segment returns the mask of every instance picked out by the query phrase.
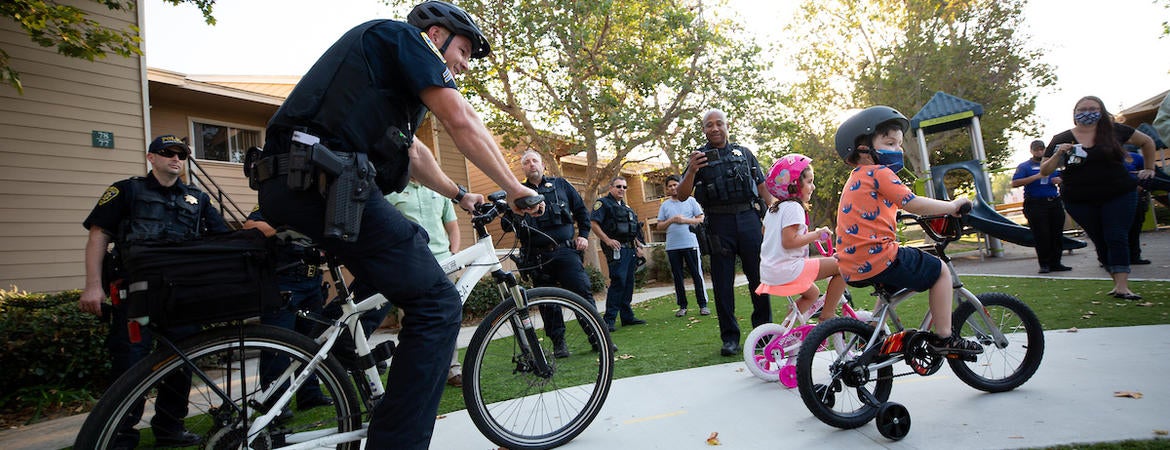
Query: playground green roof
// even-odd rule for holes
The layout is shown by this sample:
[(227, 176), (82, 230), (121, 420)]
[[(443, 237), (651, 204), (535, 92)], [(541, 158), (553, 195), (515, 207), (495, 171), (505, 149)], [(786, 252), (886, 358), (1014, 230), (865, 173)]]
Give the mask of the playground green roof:
[(923, 107), (911, 120), (911, 130), (922, 129), (927, 133), (934, 133), (962, 127), (966, 125), (970, 118), (983, 115), (983, 105), (939, 91)]

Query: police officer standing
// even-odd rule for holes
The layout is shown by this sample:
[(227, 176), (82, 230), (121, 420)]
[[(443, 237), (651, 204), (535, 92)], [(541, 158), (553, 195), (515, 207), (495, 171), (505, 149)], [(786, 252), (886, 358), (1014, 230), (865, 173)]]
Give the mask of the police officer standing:
[[(545, 213), (538, 217), (525, 217), (513, 215), (510, 220), (501, 223), (506, 232), (515, 230), (522, 245), (520, 265), (526, 275), (531, 277), (535, 286), (559, 286), (581, 296), (593, 308), (594, 302), (589, 279), (583, 265), (583, 252), (587, 247), (590, 230), (588, 210), (577, 190), (563, 178), (546, 176), (542, 158), (538, 152), (529, 150), (522, 155), (521, 162), (526, 178), (524, 185), (545, 196)], [(540, 306), (540, 310), (547, 336), (553, 341), (554, 357), (565, 358), (571, 355), (565, 341), (565, 326), (561, 307)]]
[[(418, 164), (408, 164), (411, 147), (424, 145), (412, 139), (427, 111), (433, 113), (462, 153), (507, 192), (508, 199), (530, 205), (537, 193), (523, 186), (509, 170), (492, 135), (455, 85), (454, 76), (467, 70), (470, 59), (487, 57), (491, 47), (471, 16), (458, 7), (438, 0), (417, 4), (406, 21), (372, 20), (350, 30), (328, 49), (299, 82), (269, 122), (263, 155), (252, 168), (251, 181), (257, 185), (262, 214), (274, 226), (288, 226), (306, 235), (342, 262), (354, 277), (390, 299), (407, 315), (388, 373), (388, 401), (379, 402), (371, 411), (367, 448), (427, 449), (461, 322), (461, 297), (431, 254), (421, 227), (410, 221), (383, 199), (383, 193), (401, 190), (410, 176), (469, 211), (484, 200), (482, 195), (468, 193), (443, 174), (434, 158), (418, 158)], [(541, 205), (513, 208), (541, 214)]]
[(707, 216), (708, 230), (712, 248), (711, 263), (712, 281), (722, 343), (721, 354), (725, 356), (737, 355), (740, 351), (740, 332), (735, 315), (734, 291), (735, 261), (738, 255), (747, 279), (753, 306), (751, 321), (753, 327), (773, 321), (769, 296), (754, 293), (759, 282), (760, 252), (763, 238), (761, 217), (755, 205), (762, 197), (763, 204), (771, 204), (773, 200), (764, 185), (764, 176), (756, 158), (749, 149), (728, 141), (728, 129), (725, 113), (717, 109), (711, 109), (702, 115), (703, 131), (709, 143), (691, 153), (688, 166), (678, 189), (678, 200), (685, 201), (693, 192)]
[(643, 256), (641, 231), (636, 214), (624, 200), (628, 189), (628, 182), (624, 177), (618, 176), (611, 180), (609, 193), (595, 202), (592, 218), (592, 227), (605, 251), (611, 283), (607, 291), (606, 309), (603, 317), (611, 331), (615, 331), (615, 322), (620, 313), (622, 326), (646, 324), (646, 321), (636, 317), (631, 307), (634, 284), (634, 274), (637, 267), (637, 260)]
[[(116, 182), (106, 190), (83, 224), (89, 232), (85, 253), (86, 284), (79, 301), (80, 310), (101, 316), (107, 289), (118, 290), (119, 275), (110, 275), (119, 270), (114, 254), (106, 250), (112, 241), (116, 252), (132, 243), (152, 241), (180, 241), (197, 239), (206, 234), (227, 232), (228, 228), (205, 192), (178, 180), (191, 153), (186, 143), (172, 135), (162, 135), (151, 143), (146, 157), (152, 169), (146, 177), (134, 177)], [(152, 423), (156, 447), (197, 445), (202, 439), (184, 428), (183, 419), (187, 413), (187, 397), (191, 382), (190, 377), (180, 375), (164, 381), (169, 388), (160, 390)], [(110, 328), (107, 343), (112, 359), (112, 376), (116, 378), (149, 354), (152, 348), (151, 328), (142, 328), (139, 342), (130, 342), (125, 304), (112, 307)], [(115, 442), (130, 448), (138, 444), (139, 434), (130, 422)], [(198, 332), (197, 326), (184, 326), (161, 330), (172, 341)]]

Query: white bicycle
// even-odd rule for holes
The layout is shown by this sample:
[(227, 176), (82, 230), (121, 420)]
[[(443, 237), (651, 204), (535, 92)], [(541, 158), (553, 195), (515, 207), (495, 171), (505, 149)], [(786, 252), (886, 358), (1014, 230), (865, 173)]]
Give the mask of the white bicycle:
[[(123, 445), (132, 434), (134, 446), (157, 447), (149, 421), (142, 419), (169, 413), (154, 407), (154, 400), (167, 393), (175, 378), (192, 381), (183, 421), (188, 431), (202, 437), (201, 448), (321, 448), (358, 449), (374, 404), (386, 400), (384, 382), (375, 364), (392, 356), (393, 341), (371, 346), (366, 339), (352, 339), (353, 345), (336, 346), (342, 338), (365, 337), (359, 317), (389, 302), (379, 293), (356, 303), (345, 287), (337, 260), (326, 255), (328, 267), (343, 300), (340, 317), (332, 318), (297, 312), (328, 326), (316, 339), (273, 326), (237, 323), (211, 328), (175, 344), (159, 336), (160, 349), (131, 368), (108, 389), (82, 426), (74, 447), (80, 449), (110, 449)], [(486, 225), (509, 210), (502, 192), (491, 195), (472, 220), (478, 243), (439, 263), (448, 275), (467, 269), (455, 284), (464, 302), (478, 281), (490, 273), (502, 299), (477, 328), (465, 354), (463, 395), (470, 417), (481, 432), (495, 444), (511, 449), (547, 449), (565, 444), (584, 431), (600, 411), (613, 381), (614, 353), (609, 331), (595, 309), (578, 295), (560, 288), (524, 289), (500, 263)], [(566, 327), (566, 343), (575, 356), (553, 359), (551, 340), (540, 340), (532, 317), (540, 306), (561, 307), (566, 320), (578, 320), (580, 327)], [(335, 404), (303, 410), (292, 407), (296, 391), (314, 375)], [(261, 355), (265, 360), (288, 362), (287, 368), (273, 382), (260, 382)]]

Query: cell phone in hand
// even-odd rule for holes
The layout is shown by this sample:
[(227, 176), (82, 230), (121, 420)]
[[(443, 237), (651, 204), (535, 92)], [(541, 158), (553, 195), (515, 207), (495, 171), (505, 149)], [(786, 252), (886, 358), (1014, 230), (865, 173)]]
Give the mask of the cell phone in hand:
[(720, 159), (719, 153), (717, 149), (712, 149), (704, 151), (705, 158), (706, 157), (709, 164)]

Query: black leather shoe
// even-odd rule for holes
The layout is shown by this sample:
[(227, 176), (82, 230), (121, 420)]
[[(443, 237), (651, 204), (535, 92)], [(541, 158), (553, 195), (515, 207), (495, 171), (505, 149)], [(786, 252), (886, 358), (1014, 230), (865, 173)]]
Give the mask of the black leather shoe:
[(1053, 266), (1051, 267), (1051, 271), (1056, 272), (1071, 271), (1072, 267), (1061, 265), (1056, 265), (1058, 266)]
[(202, 442), (202, 438), (185, 430), (176, 434), (160, 435), (156, 435), (155, 447), (159, 448), (180, 447), (185, 447), (196, 446)]
[(721, 348), (720, 352), (722, 356), (731, 356), (739, 354), (741, 347), (735, 342), (725, 342)]
[(1151, 261), (1146, 259), (1145, 259), (1138, 258), (1131, 261), (1131, 265), (1146, 265), (1151, 264)]
[(645, 320), (636, 318), (630, 321), (623, 321), (622, 324), (623, 326), (640, 325), (648, 323)]
[(298, 397), (297, 406), (297, 410), (302, 411), (321, 406), (329, 406), (334, 404), (334, 400), (322, 394), (308, 397), (302, 399)]
[(558, 359), (568, 358), (572, 354), (568, 349), (566, 344), (563, 339), (560, 340), (555, 340), (554, 345), (553, 356)]
[(607, 325), (608, 331), (611, 332), (611, 333), (616, 331), (616, 329), (615, 325), (611, 323)]
[(1038, 271), (1039, 274), (1046, 274), (1051, 272), (1050, 268), (1045, 266), (1041, 266)]

